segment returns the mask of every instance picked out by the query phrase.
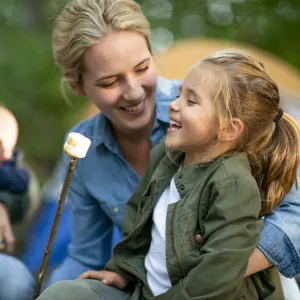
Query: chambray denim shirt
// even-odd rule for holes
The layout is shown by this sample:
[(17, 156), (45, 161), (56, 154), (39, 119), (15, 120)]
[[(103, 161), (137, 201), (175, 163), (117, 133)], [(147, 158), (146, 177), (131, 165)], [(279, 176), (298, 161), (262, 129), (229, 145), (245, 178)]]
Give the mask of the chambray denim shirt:
[[(63, 265), (54, 272), (50, 281), (53, 282), (65, 279), (73, 279), (88, 269), (101, 270), (111, 256), (112, 233), (114, 224), (120, 229), (125, 206), (140, 181), (140, 177), (125, 159), (119, 148), (110, 128), (108, 120), (103, 114), (99, 113), (94, 117), (80, 123), (71, 130), (82, 134), (91, 139), (92, 143), (85, 159), (78, 159), (69, 191), (67, 203), (71, 213), (71, 242), (69, 246), (69, 254)], [(300, 249), (300, 236), (298, 232), (300, 225), (300, 194), (298, 190), (290, 194), (276, 210), (273, 215), (265, 219), (265, 225), (262, 231), (259, 247), (272, 262), (277, 265), (282, 273), (287, 276), (293, 276), (300, 271), (299, 253)], [(168, 104), (178, 95), (179, 81), (172, 81), (159, 77), (156, 95), (156, 119), (151, 134), (151, 140), (154, 147), (166, 133), (169, 121), (168, 112)], [(70, 159), (66, 155), (65, 164), (66, 168)]]

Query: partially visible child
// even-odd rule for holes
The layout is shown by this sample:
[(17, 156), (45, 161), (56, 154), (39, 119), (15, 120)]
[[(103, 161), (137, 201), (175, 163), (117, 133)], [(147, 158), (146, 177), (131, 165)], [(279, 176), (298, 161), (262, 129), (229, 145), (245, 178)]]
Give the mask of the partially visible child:
[(157, 146), (152, 152), (149, 168), (138, 188), (128, 203), (123, 225), (124, 240), (115, 247), (113, 257), (103, 271), (89, 271), (82, 274), (79, 281), (58, 283), (45, 291), (38, 299), (70, 299), (77, 300), (122, 299), (143, 300), (147, 299), (168, 300), (183, 300), (187, 299), (204, 300), (256, 300), (260, 299), (277, 300), (284, 299), (277, 270), (272, 268), (247, 277), (246, 270), (249, 257), (258, 242), (263, 216), (269, 215), (295, 183), (300, 151), (299, 143), (300, 131), (296, 122), (280, 108), (278, 87), (268, 75), (261, 63), (248, 54), (238, 50), (230, 49), (215, 53), (203, 59), (188, 71), (181, 86), (178, 98), (169, 105), (170, 125), (165, 142)]
[(16, 150), (15, 149), (18, 137), (18, 124), (13, 114), (5, 108), (0, 106), (0, 250), (6, 250), (10, 253), (14, 250), (15, 240), (11, 225), (11, 221), (19, 220), (29, 205), (29, 198), (27, 194), (27, 190), (29, 185), (29, 173), (27, 169), (23, 167), (23, 160), (22, 153)]

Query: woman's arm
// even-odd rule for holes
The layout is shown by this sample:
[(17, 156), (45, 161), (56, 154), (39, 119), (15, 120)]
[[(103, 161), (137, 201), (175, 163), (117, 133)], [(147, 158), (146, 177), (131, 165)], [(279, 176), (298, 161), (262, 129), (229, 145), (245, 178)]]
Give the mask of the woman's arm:
[(265, 218), (258, 246), (259, 251), (266, 257), (266, 261), (261, 254), (257, 251), (250, 260), (247, 272), (250, 274), (257, 270), (256, 266), (260, 265), (260, 269), (264, 269), (268, 264), (267, 260), (273, 265), (277, 267), (281, 274), (287, 277), (293, 277), (299, 273), (300, 273), (300, 237), (299, 233), (300, 223), (300, 190), (293, 187), (293, 188), (276, 209), (274, 210), (273, 214)]

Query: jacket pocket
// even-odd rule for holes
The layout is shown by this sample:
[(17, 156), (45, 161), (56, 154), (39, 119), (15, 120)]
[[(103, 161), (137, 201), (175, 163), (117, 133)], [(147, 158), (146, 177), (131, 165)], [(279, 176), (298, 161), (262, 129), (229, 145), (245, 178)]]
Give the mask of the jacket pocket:
[(197, 214), (196, 212), (192, 212), (185, 215), (181, 217), (182, 218), (178, 221), (177, 228), (180, 229), (182, 242), (183, 246), (188, 252), (192, 252), (200, 248), (203, 234), (197, 225)]

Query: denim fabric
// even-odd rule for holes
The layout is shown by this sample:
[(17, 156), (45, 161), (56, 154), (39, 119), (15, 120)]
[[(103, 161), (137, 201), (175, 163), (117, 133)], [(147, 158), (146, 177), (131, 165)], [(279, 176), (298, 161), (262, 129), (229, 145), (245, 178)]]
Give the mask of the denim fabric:
[(0, 300), (28, 300), (32, 299), (33, 292), (35, 280), (23, 263), (17, 259), (11, 256), (1, 253), (0, 254)]
[(264, 225), (262, 230), (258, 247), (279, 270), (285, 277), (293, 277), (300, 272), (300, 237), (298, 232), (300, 227), (300, 189), (293, 188), (289, 194), (285, 198), (282, 202), (269, 217), (265, 218)]

